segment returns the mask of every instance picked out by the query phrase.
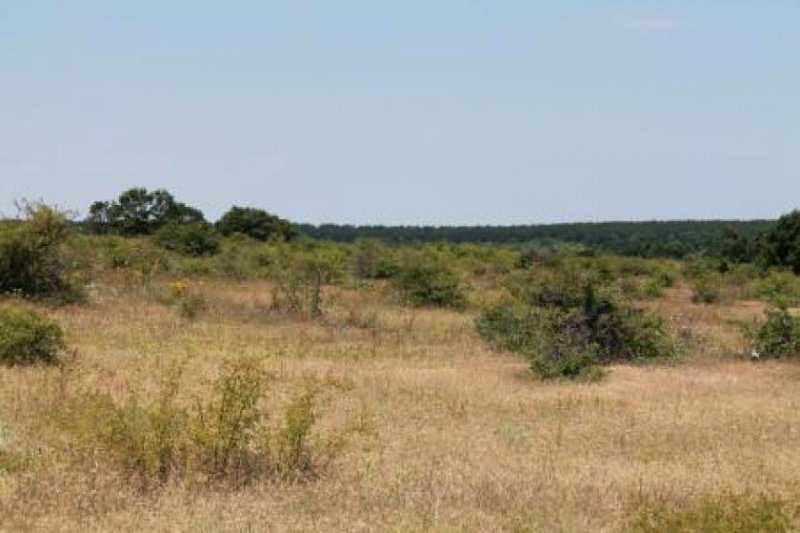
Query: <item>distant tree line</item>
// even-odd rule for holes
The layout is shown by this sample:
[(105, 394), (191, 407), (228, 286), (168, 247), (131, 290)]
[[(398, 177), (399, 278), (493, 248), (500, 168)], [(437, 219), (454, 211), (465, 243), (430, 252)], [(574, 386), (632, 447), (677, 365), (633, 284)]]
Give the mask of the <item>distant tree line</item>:
[(458, 243), (492, 243), (513, 245), (530, 244), (548, 245), (562, 243), (574, 243), (602, 252), (634, 256), (679, 258), (713, 249), (722, 245), (720, 242), (726, 234), (728, 239), (739, 240), (738, 246), (749, 247), (751, 242), (770, 227), (773, 222), (765, 220), (749, 221), (674, 221), (575, 223), (539, 225), (489, 226), (361, 226), (325, 224), (316, 226), (303, 224), (297, 226), (300, 232), (318, 239), (345, 242), (350, 242), (363, 238), (375, 238), (394, 243), (429, 242), (444, 241)]
[(120, 194), (117, 199), (94, 202), (81, 226), (89, 233), (129, 236), (154, 235), (161, 246), (189, 255), (211, 255), (218, 250), (221, 237), (239, 234), (258, 240), (290, 240), (302, 234), (315, 239), (339, 242), (352, 242), (365, 239), (377, 239), (389, 243), (427, 243), (431, 242), (484, 243), (507, 245), (554, 245), (567, 243), (583, 246), (587, 251), (632, 256), (682, 258), (688, 255), (704, 253), (720, 260), (720, 268), (726, 268), (729, 263), (758, 262), (764, 267), (775, 266), (790, 269), (800, 275), (800, 210), (783, 215), (779, 220), (725, 221), (720, 220), (577, 223), (537, 225), (491, 226), (364, 226), (325, 224), (321, 225), (295, 224), (259, 208), (233, 206), (215, 223), (208, 222), (201, 211), (176, 200), (172, 194), (162, 189), (152, 191), (142, 188), (132, 188)]

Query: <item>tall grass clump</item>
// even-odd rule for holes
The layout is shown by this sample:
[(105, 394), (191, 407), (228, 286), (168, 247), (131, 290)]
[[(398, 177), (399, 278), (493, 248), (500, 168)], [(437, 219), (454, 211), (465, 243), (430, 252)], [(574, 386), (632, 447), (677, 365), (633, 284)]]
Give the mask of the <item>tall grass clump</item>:
[(62, 330), (60, 326), (30, 306), (16, 303), (0, 304), (0, 364), (9, 365), (26, 365), (38, 363), (52, 364), (57, 362), (65, 347)]
[(25, 204), (21, 207), (22, 215), (21, 220), (5, 221), (0, 222), (0, 293), (12, 293), (27, 296), (59, 296), (72, 300), (79, 298), (80, 292), (73, 279), (75, 272), (74, 266), (67, 257), (66, 248), (73, 235), (70, 224), (65, 215), (52, 208), (42, 204)]
[(165, 380), (155, 400), (145, 405), (135, 398), (121, 404), (103, 393), (77, 396), (66, 419), (66, 429), (81, 441), (79, 459), (94, 461), (99, 458), (112, 470), (141, 490), (149, 490), (173, 482), (239, 488), (260, 479), (295, 479), (314, 474), (320, 456), (310, 435), (315, 423), (313, 393), (304, 393), (286, 407), (280, 424), (270, 423), (274, 414), (263, 405), (267, 376), (260, 363), (250, 359), (243, 359), (227, 365), (213, 385), (211, 399), (188, 406), (180, 400), (180, 375), (175, 371)]
[(548, 279), (540, 280), (521, 290), (514, 299), (483, 308), (476, 322), (477, 331), (485, 339), (499, 348), (519, 353), (527, 358), (533, 371), (542, 378), (595, 378), (601, 375), (600, 366), (619, 362), (638, 362), (673, 357), (676, 353), (676, 346), (672, 338), (667, 334), (662, 320), (656, 316), (631, 306), (589, 277), (561, 272)]

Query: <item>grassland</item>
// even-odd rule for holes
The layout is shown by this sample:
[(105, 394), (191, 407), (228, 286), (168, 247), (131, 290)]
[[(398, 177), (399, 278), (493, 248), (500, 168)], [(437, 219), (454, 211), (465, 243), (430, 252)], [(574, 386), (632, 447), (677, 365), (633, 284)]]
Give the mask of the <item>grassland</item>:
[[(0, 529), (52, 531), (100, 530), (185, 531), (321, 530), (613, 531), (629, 529), (649, 508), (683, 509), (697, 502), (765, 496), (793, 518), (800, 503), (800, 365), (781, 362), (752, 363), (742, 356), (747, 347), (741, 325), (762, 317), (763, 303), (737, 299), (711, 306), (691, 303), (691, 291), (681, 282), (648, 304), (666, 317), (673, 331), (691, 340), (689, 352), (677, 365), (617, 366), (599, 383), (540, 382), (532, 378), (523, 360), (492, 350), (475, 335), (472, 310), (412, 309), (396, 304), (380, 281), (360, 287), (325, 286), (325, 314), (317, 319), (273, 311), (274, 283), (268, 280), (235, 281), (208, 276), (188, 280), (189, 290), (204, 297), (203, 310), (191, 320), (162, 296), (175, 278), (165, 275), (141, 285), (125, 270), (107, 271), (93, 282), (87, 304), (54, 308), (49, 311), (64, 327), (72, 353), (63, 367), (0, 367)], [(176, 365), (183, 368), (179, 401), (189, 404), (208, 395), (224, 360), (250, 356), (262, 360), (270, 375), (265, 399), (272, 405), (284, 405), (293, 394), (311, 387), (318, 391), (316, 433), (340, 435), (336, 449), (303, 479), (258, 481), (243, 488), (201, 487), (176, 481), (145, 493), (130, 485), (101, 460), (87, 461), (48, 420), (76, 395), (102, 391), (123, 402), (134, 395), (141, 401), (156, 397), (160, 380)]]

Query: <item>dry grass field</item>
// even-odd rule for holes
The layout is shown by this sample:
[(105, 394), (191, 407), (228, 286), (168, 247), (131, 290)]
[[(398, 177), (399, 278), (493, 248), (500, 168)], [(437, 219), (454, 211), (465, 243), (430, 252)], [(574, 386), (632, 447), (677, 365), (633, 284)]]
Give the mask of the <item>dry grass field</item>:
[[(88, 306), (58, 308), (52, 313), (64, 326), (74, 352), (65, 368), (0, 368), (0, 443), (8, 452), (24, 452), (27, 461), (0, 474), (0, 529), (51, 531), (131, 530), (150, 531), (323, 531), (380, 530), (405, 531), (614, 531), (627, 529), (642, 510), (655, 506), (680, 507), (709, 498), (766, 495), (784, 502), (789, 514), (800, 499), (800, 366), (782, 363), (755, 364), (733, 356), (744, 345), (734, 323), (760, 314), (760, 306), (748, 302), (714, 307), (692, 305), (685, 289), (674, 289), (657, 305), (676, 327), (691, 328), (697, 338), (694, 357), (673, 366), (617, 366), (599, 384), (533, 381), (522, 360), (488, 349), (475, 334), (471, 313), (406, 309), (385, 302), (379, 291), (332, 290), (328, 313), (314, 321), (269, 313), (270, 287), (266, 282), (193, 281), (192, 290), (206, 295), (206, 308), (194, 321), (113, 277), (97, 283)], [(340, 435), (340, 443), (309, 477), (288, 481), (257, 482), (240, 489), (208, 488), (173, 482), (156, 491), (139, 492), (98, 461), (95, 465), (75, 464), (46, 419), (74, 394), (103, 391), (122, 401), (134, 395), (143, 401), (157, 393), (159, 380), (176, 365), (182, 368), (180, 397), (185, 403), (207, 394), (223, 360), (241, 357), (258, 357), (269, 370), (267, 402), (278, 406), (294, 392), (313, 387), (318, 391), (316, 432)]]

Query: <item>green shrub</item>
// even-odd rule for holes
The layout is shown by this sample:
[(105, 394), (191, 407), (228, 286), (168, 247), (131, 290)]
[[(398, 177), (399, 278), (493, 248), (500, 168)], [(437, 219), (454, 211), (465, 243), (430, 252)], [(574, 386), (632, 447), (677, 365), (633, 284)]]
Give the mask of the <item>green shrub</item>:
[(5, 304), (0, 306), (0, 363), (8, 365), (21, 365), (39, 363), (56, 363), (65, 348), (62, 329), (58, 324), (44, 316), (33, 308), (17, 304)]
[(800, 357), (800, 318), (792, 316), (786, 307), (767, 310), (767, 320), (757, 331), (755, 337), (755, 356), (762, 358), (777, 358)]
[(79, 295), (76, 286), (70, 281), (75, 269), (66, 259), (65, 248), (73, 235), (69, 222), (63, 214), (47, 206), (40, 204), (23, 205), (23, 221), (7, 221), (0, 226), (0, 293), (17, 293), (29, 296), (44, 295), (60, 295), (73, 299)]
[(183, 255), (195, 257), (213, 255), (219, 251), (219, 238), (212, 226), (204, 222), (181, 223), (176, 221), (169, 221), (156, 233), (155, 240), (163, 248), (177, 252)]
[(667, 333), (660, 318), (620, 302), (607, 291), (597, 287), (591, 280), (566, 273), (532, 286), (513, 303), (503, 303), (483, 309), (476, 322), (477, 331), (485, 339), (500, 348), (520, 353), (528, 359), (534, 372), (542, 378), (565, 377), (598, 377), (597, 366), (625, 361), (637, 362), (674, 356), (676, 352), (675, 343)]
[(756, 498), (745, 496), (728, 496), (716, 498), (708, 498), (681, 509), (673, 509), (657, 506), (644, 510), (634, 521), (629, 529), (633, 532), (656, 533), (699, 532), (708, 533), (782, 533), (792, 530), (791, 518), (784, 511), (782, 502), (762, 496)]
[(460, 281), (456, 274), (445, 262), (442, 258), (417, 254), (407, 258), (399, 271), (395, 281), (402, 299), (407, 303), (413, 306), (420, 307), (429, 306), (462, 309), (466, 306), (466, 297)]

